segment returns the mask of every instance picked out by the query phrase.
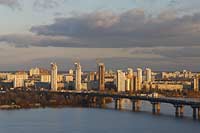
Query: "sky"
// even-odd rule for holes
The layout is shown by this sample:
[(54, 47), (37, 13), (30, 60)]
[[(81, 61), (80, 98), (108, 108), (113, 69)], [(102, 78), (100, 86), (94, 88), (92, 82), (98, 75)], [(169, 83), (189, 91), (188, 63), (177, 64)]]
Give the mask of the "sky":
[(129, 67), (135, 69), (138, 67), (144, 68), (149, 67), (156, 71), (170, 71), (183, 70), (200, 71), (200, 17), (199, 0), (108, 0), (0, 0), (0, 71), (23, 70), (27, 70), (33, 67), (41, 67), (50, 68), (50, 62), (57, 62), (59, 70), (65, 71), (73, 67), (73, 62), (79, 59), (83, 67), (83, 70), (96, 70), (96, 59), (105, 63), (107, 69), (125, 69)]

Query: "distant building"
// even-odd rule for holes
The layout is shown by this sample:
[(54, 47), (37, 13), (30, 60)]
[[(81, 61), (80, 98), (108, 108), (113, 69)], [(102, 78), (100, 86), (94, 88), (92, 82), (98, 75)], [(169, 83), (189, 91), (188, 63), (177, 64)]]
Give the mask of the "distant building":
[(57, 69), (58, 71), (56, 63), (51, 63), (51, 90), (53, 91), (57, 91)]
[(47, 74), (43, 74), (45, 75), (40, 75), (40, 82), (49, 83), (51, 82), (51, 75)]
[(130, 91), (130, 79), (128, 77), (125, 81), (125, 91)]
[(192, 87), (194, 91), (198, 92), (199, 91), (200, 79), (198, 76), (195, 76), (193, 79), (192, 83)]
[(126, 91), (128, 91), (132, 92), (134, 89), (134, 73), (132, 68), (128, 68), (127, 76), (126, 83)]
[(94, 81), (95, 79), (95, 72), (90, 72), (89, 75), (89, 81)]
[(14, 88), (24, 87), (25, 86), (24, 81), (28, 79), (28, 74), (25, 72), (17, 72), (16, 74), (15, 72), (13, 84)]
[(62, 74), (58, 74), (57, 77), (57, 82), (63, 82), (64, 80), (64, 75)]
[(73, 74), (66, 74), (68, 75), (64, 75), (63, 79), (64, 77), (63, 81), (64, 79), (64, 82), (68, 82), (68, 83), (73, 81)]
[(142, 82), (143, 78), (142, 73), (142, 69), (141, 68), (137, 68), (137, 86), (136, 90), (141, 90), (142, 88)]
[(81, 72), (81, 67), (80, 63), (76, 63), (74, 64), (75, 66), (75, 90), (81, 90), (82, 89), (81, 84), (81, 76), (82, 70)]
[(148, 83), (152, 82), (152, 73), (151, 69), (147, 68), (146, 69), (146, 79), (147, 83)]
[(125, 90), (125, 82), (126, 78), (125, 73), (121, 70), (117, 70), (117, 92), (124, 92)]
[(105, 65), (103, 63), (99, 63), (98, 66), (98, 72), (99, 78), (98, 79), (99, 83), (98, 81), (99, 85), (99, 89), (100, 91), (104, 91), (105, 89)]
[(152, 83), (150, 87), (151, 89), (162, 90), (175, 91), (179, 91), (177, 90), (182, 91), (183, 89), (183, 85), (181, 84), (169, 84), (161, 83), (163, 84), (159, 83), (153, 83), (153, 85)]
[(39, 75), (40, 75), (40, 69), (36, 67), (37, 68), (34, 68), (30, 69), (29, 74), (30, 76)]

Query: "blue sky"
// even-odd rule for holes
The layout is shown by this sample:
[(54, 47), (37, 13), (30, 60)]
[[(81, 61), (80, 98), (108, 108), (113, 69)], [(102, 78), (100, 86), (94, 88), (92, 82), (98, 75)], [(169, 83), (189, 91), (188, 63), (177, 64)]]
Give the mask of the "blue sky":
[[(151, 67), (156, 70), (179, 70), (186, 69), (200, 71), (200, 65), (199, 61), (200, 57), (198, 50), (200, 50), (200, 13), (199, 9), (200, 1), (196, 0), (116, 0), (0, 0), (0, 15), (1, 19), (0, 24), (0, 71), (9, 70), (28, 69), (33, 66), (49, 67), (49, 62), (54, 61), (59, 62), (60, 69), (70, 69), (73, 58), (79, 57), (82, 61), (83, 67), (85, 64), (85, 69), (95, 69), (95, 59), (100, 58), (107, 63), (107, 67), (118, 69), (126, 67)], [(121, 63), (116, 62), (119, 60)]]

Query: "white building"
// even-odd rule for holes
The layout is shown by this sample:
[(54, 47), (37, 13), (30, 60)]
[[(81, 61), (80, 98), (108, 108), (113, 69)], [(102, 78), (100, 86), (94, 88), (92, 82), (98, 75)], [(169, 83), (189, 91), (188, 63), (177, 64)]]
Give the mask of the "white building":
[(129, 91), (133, 91), (134, 89), (134, 73), (132, 68), (128, 68), (128, 70), (126, 82), (126, 90)]
[(51, 82), (51, 75), (47, 74), (44, 74), (40, 76), (40, 82), (44, 82), (49, 83)]
[(120, 70), (117, 70), (117, 91), (120, 92), (124, 92), (126, 87), (125, 88), (125, 83), (126, 77), (124, 72)]
[(194, 91), (198, 92), (199, 90), (199, 82), (200, 80), (198, 76), (195, 76), (192, 83), (193, 89)]
[(57, 67), (56, 63), (51, 63), (51, 90), (53, 91), (57, 91)]
[(82, 71), (81, 73), (81, 67), (80, 63), (75, 63), (75, 90), (81, 90), (82, 86), (81, 88), (81, 75)]
[(23, 87), (24, 87), (24, 81), (28, 79), (28, 74), (24, 72), (17, 72), (14, 76), (14, 81), (13, 82), (14, 88)]
[(150, 68), (146, 68), (146, 79), (147, 83), (153, 82), (152, 81), (152, 72)]
[(36, 68), (29, 69), (31, 70), (29, 72), (30, 76), (36, 75), (39, 75), (40, 73), (40, 69), (36, 67)]
[(141, 68), (137, 68), (137, 86), (136, 90), (141, 90), (142, 88), (142, 80), (143, 78), (142, 73), (142, 69)]

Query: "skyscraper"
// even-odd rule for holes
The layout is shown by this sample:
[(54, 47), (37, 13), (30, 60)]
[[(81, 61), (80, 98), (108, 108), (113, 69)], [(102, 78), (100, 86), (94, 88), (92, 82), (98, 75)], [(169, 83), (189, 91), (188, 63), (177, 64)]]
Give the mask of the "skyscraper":
[(152, 73), (151, 69), (147, 68), (146, 69), (146, 79), (147, 83), (150, 83), (152, 80)]
[(125, 84), (126, 77), (124, 72), (121, 70), (117, 70), (117, 91), (120, 92), (124, 92), (126, 87)]
[(51, 90), (53, 91), (57, 91), (57, 67), (56, 63), (51, 63)]
[(105, 89), (105, 65), (103, 63), (99, 63), (98, 66), (98, 76), (99, 74), (98, 81), (98, 87), (100, 91), (104, 91)]
[(137, 68), (137, 86), (136, 90), (141, 90), (142, 88), (142, 69), (141, 68)]
[(77, 64), (77, 62), (73, 65), (75, 65), (75, 90), (81, 90), (82, 86), (81, 88), (81, 72), (82, 74), (81, 70), (81, 66), (79, 62)]
[(134, 73), (132, 68), (128, 68), (127, 78), (128, 86), (126, 88), (129, 90), (126, 90), (132, 92), (134, 89)]
[(199, 90), (199, 86), (200, 80), (198, 76), (195, 76), (192, 83), (193, 89), (194, 91), (198, 92)]

